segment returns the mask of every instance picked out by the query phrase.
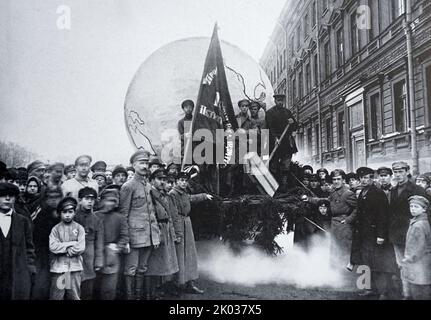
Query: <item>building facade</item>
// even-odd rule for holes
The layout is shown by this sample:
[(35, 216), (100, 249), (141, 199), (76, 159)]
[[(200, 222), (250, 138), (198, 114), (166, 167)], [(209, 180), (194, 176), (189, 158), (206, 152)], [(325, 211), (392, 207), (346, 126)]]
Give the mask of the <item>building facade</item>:
[(281, 13), (260, 62), (269, 77), (276, 92), (287, 94), (288, 106), (296, 116), (300, 125), (296, 138), (300, 150), (298, 157), (301, 162), (310, 164), (314, 167), (341, 168), (349, 171), (365, 165), (375, 168), (384, 165), (389, 166), (394, 160), (405, 160), (422, 173), (431, 170), (431, 0), (289, 0)]

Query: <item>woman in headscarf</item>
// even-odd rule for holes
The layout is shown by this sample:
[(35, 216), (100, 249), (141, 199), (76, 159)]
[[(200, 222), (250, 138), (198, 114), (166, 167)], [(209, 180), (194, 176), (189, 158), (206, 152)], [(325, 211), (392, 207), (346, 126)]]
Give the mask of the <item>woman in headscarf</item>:
[(41, 191), (41, 181), (37, 177), (33, 176), (28, 178), (26, 185), (25, 192), (18, 199), (15, 205), (17, 212), (28, 217), (33, 221), (34, 219), (41, 210), (41, 198), (42, 200)]

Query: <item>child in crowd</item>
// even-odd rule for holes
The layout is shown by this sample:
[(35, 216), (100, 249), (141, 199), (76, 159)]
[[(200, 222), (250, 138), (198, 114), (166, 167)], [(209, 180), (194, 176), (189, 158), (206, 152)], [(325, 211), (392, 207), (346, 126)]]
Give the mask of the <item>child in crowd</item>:
[(61, 219), (60, 223), (53, 227), (49, 237), (49, 249), (53, 255), (50, 270), (52, 275), (51, 280), (51, 286), (50, 299), (53, 300), (80, 300), (81, 273), (83, 269), (83, 261), (82, 254), (85, 249), (85, 231), (83, 227), (73, 220), (78, 201), (72, 197), (66, 197), (59, 202), (57, 207), (57, 211), (60, 215)]
[(407, 298), (412, 298), (416, 300), (426, 300), (431, 299), (431, 233), (428, 215), (429, 202), (425, 197), (416, 195), (409, 198), (410, 210), (411, 216), (410, 225), (407, 234), (403, 263), (401, 271), (401, 277), (408, 283), (407, 292)]

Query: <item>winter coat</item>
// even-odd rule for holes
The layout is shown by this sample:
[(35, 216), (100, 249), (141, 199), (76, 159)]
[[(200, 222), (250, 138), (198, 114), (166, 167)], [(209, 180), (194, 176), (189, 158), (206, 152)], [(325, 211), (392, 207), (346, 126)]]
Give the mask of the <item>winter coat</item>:
[(409, 203), (408, 198), (414, 195), (426, 196), (424, 189), (418, 186), (411, 181), (407, 181), (404, 190), (398, 195), (399, 186), (395, 186), (395, 187), (391, 189), (390, 198), (390, 210), (389, 241), (394, 244), (404, 246), (406, 242), (406, 237), (410, 222), (411, 215), (410, 214)]
[(404, 255), (405, 259), (401, 267), (401, 274), (403, 279), (411, 283), (419, 285), (431, 285), (431, 236), (430, 225), (426, 214), (421, 216), (413, 217), (410, 221), (409, 227), (406, 238), (406, 245)]
[(130, 244), (131, 248), (142, 248), (160, 244), (160, 231), (158, 226), (154, 208), (150, 193), (151, 187), (140, 175), (135, 174), (133, 178), (128, 181), (121, 187), (120, 194), (120, 198), (119, 211), (127, 218), (129, 229)]
[[(351, 263), (358, 265), (365, 265), (369, 266), (371, 270), (391, 273), (395, 273), (397, 269), (393, 246), (389, 243), (388, 238), (389, 210), (389, 204), (385, 193), (374, 185), (372, 185), (363, 189), (359, 195), (356, 221), (354, 224), (354, 231), (352, 244)], [(385, 239), (382, 245), (377, 245), (377, 238)]]
[(178, 210), (178, 214), (179, 222), (176, 224), (179, 229), (177, 234), (182, 234), (183, 236), (180, 243), (176, 244), (176, 250), (178, 261), (179, 270), (178, 275), (178, 280), (179, 284), (184, 284), (189, 281), (198, 279), (198, 271), (197, 254), (192, 224), (191, 220), (189, 216), (191, 209), (191, 202), (206, 201), (206, 193), (191, 195), (178, 187), (174, 187), (169, 193), (171, 195)]
[(153, 251), (148, 262), (148, 269), (145, 275), (161, 276), (165, 276), (173, 274), (179, 271), (175, 246), (176, 236), (170, 210), (172, 210), (170, 198), (167, 194), (152, 187), (151, 192), (160, 231), (160, 245), (158, 249)]

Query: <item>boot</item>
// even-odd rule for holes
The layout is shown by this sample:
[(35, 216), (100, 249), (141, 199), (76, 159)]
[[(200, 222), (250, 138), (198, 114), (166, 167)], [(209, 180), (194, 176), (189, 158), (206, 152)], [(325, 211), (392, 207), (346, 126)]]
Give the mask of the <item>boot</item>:
[(144, 279), (144, 300), (156, 300), (155, 294), (154, 293), (154, 289), (153, 280), (151, 276), (145, 276)]
[(126, 275), (124, 277), (126, 296), (126, 300), (134, 300), (134, 293), (133, 295), (134, 290), (134, 286), (133, 286), (135, 278), (134, 276)]
[(135, 279), (135, 300), (141, 300), (143, 297), (143, 291), (144, 279), (147, 277), (145, 277), (141, 274), (136, 274)]
[(187, 284), (186, 291), (187, 293), (194, 294), (203, 294), (204, 292), (204, 291), (200, 289), (195, 285), (193, 281), (189, 281)]

